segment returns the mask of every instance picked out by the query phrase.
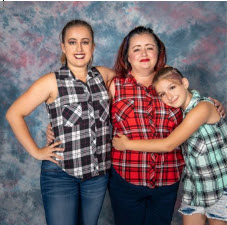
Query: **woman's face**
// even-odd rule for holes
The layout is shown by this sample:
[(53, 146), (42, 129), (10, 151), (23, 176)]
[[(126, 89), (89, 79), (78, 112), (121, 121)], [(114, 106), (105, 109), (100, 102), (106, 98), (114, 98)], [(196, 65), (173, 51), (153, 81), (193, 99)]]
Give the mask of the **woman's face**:
[(77, 67), (86, 67), (91, 59), (93, 54), (94, 49), (94, 45), (92, 40), (92, 36), (88, 28), (84, 26), (75, 26), (68, 29), (67, 29), (64, 43), (61, 44), (62, 50), (65, 54), (67, 59), (67, 63), (70, 68), (70, 66)]
[(128, 60), (131, 65), (132, 69), (132, 74), (133, 72), (138, 73), (142, 72), (145, 70), (150, 70), (150, 72), (153, 72), (158, 59), (158, 48), (156, 43), (152, 35), (147, 33), (143, 33), (145, 34), (137, 34), (132, 37), (131, 38), (129, 43), (128, 56)]

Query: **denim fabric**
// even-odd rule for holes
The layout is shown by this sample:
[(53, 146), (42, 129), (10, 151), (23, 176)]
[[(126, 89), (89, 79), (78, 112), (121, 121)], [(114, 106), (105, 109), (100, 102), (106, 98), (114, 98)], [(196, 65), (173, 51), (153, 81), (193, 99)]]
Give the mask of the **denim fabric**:
[[(69, 175), (65, 172), (57, 165), (49, 161), (43, 161), (41, 169), (41, 176), (40, 181), (44, 207), (45, 211), (47, 225), (75, 225), (79, 224), (88, 225), (96, 225), (97, 223), (106, 191), (108, 180), (109, 175), (100, 176), (96, 177), (83, 181), (82, 180)], [(81, 220), (79, 223), (79, 219)]]
[(227, 189), (226, 187), (222, 196), (216, 203), (209, 207), (193, 206), (182, 203), (181, 207), (178, 211), (184, 215), (191, 215), (199, 213), (200, 214), (206, 215), (206, 217), (210, 219), (214, 219), (218, 220), (225, 221), (227, 222)]
[(125, 181), (112, 167), (109, 183), (109, 189), (112, 206), (114, 214), (115, 225), (128, 225), (126, 224), (135, 225), (170, 225), (171, 223), (175, 202), (176, 201), (179, 182), (169, 186), (157, 187), (153, 189), (144, 186), (134, 185)]

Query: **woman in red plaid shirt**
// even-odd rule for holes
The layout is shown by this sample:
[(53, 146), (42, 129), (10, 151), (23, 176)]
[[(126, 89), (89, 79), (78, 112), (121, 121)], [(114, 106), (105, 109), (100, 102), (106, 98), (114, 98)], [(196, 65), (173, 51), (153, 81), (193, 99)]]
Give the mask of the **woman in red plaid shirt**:
[[(118, 76), (113, 81), (110, 86), (110, 90), (113, 101), (112, 108), (112, 115), (113, 135), (121, 133), (134, 140), (139, 139), (163, 138), (168, 136), (171, 132), (182, 120), (182, 114), (180, 109), (175, 109), (167, 106), (160, 101), (152, 85), (152, 80), (156, 71), (164, 67), (166, 63), (166, 57), (165, 46), (152, 29), (140, 26), (134, 29), (125, 37), (119, 49), (115, 65), (115, 71)], [(112, 173), (109, 184), (109, 188), (112, 206), (116, 225), (170, 225), (171, 222), (179, 184), (184, 163), (180, 148), (176, 148), (173, 152), (165, 153), (152, 153), (127, 150), (122, 152), (112, 148)]]

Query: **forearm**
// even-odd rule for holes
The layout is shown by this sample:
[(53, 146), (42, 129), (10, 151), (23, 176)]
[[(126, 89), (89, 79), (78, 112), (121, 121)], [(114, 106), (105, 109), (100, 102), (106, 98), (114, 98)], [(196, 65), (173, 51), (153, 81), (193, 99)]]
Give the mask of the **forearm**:
[(128, 140), (125, 144), (127, 149), (135, 151), (150, 152), (154, 152), (158, 153), (163, 152), (169, 152), (174, 150), (176, 146), (172, 145), (165, 139), (151, 139), (147, 140)]
[(22, 145), (28, 152), (31, 156), (37, 159), (38, 159), (38, 151), (39, 149), (36, 144), (32, 138), (27, 126), (27, 125), (23, 117), (18, 115), (14, 112), (7, 112), (6, 117), (14, 133), (18, 140)]

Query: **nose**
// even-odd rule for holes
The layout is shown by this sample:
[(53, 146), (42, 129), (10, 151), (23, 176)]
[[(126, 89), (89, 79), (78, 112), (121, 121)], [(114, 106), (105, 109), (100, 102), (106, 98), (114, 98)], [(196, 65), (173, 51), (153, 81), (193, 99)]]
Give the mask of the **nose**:
[(170, 102), (172, 100), (173, 96), (171, 93), (166, 93), (167, 98)]
[(79, 42), (76, 47), (76, 51), (78, 52), (82, 52), (83, 50), (82, 46)]
[(147, 56), (147, 50), (146, 49), (142, 49), (142, 54), (143, 56)]

